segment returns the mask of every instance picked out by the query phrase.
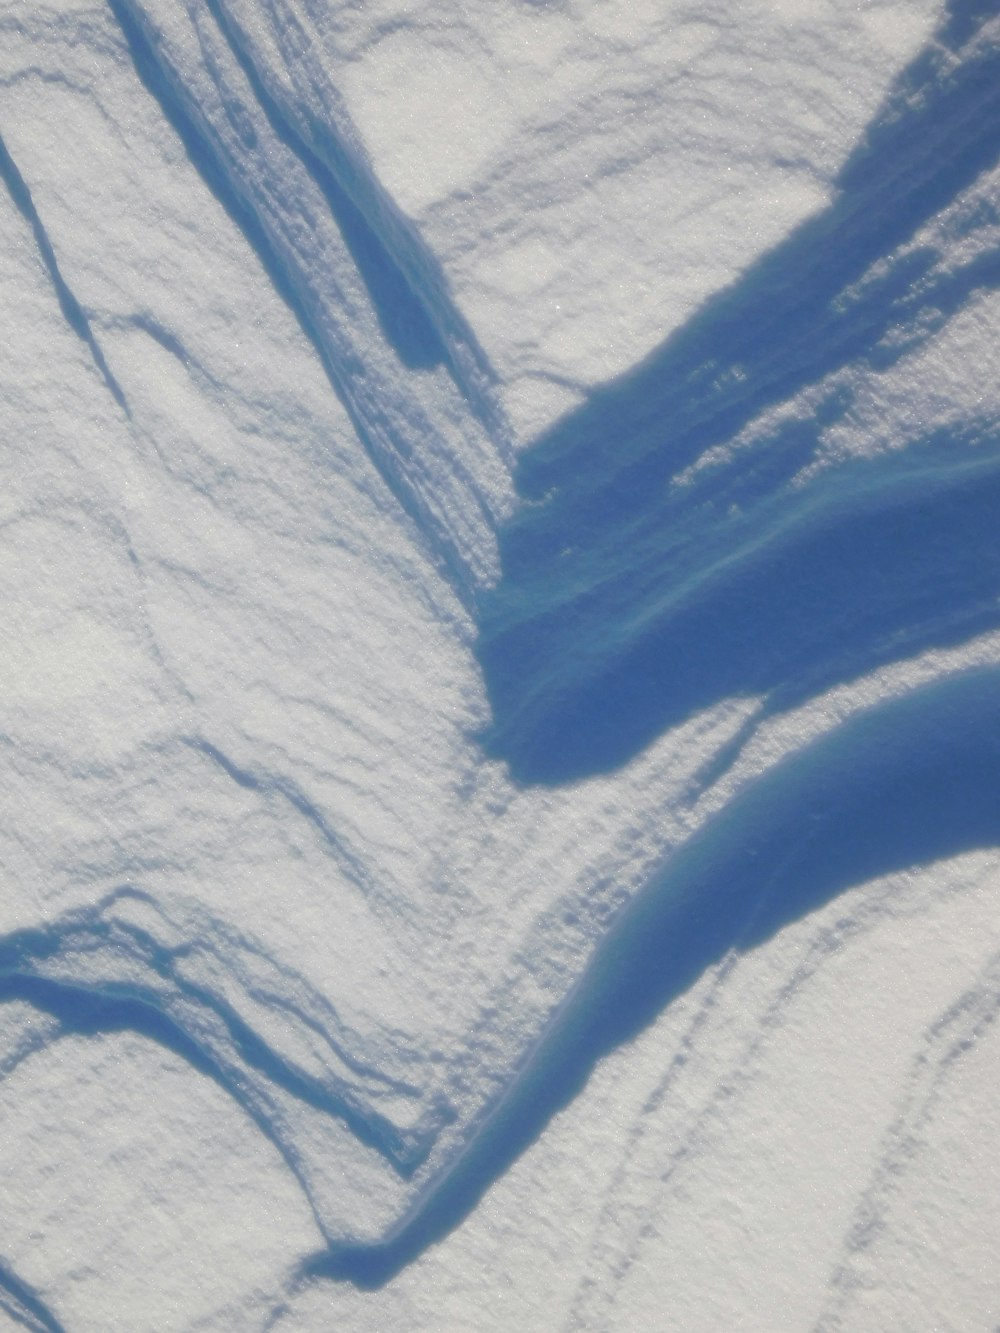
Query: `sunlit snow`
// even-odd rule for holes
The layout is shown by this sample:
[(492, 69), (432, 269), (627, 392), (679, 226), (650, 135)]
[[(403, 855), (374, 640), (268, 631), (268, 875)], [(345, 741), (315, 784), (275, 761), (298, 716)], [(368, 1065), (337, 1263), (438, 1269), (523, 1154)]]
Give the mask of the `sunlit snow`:
[(1000, 1316), (996, 1084), (1000, 964), (1000, 19), (991, 0), (455, 3), (451, 0), (0, 0), (0, 393), (5, 431), (0, 498), (0, 872), (0, 1323), (40, 1330), (733, 1330), (989, 1328)]

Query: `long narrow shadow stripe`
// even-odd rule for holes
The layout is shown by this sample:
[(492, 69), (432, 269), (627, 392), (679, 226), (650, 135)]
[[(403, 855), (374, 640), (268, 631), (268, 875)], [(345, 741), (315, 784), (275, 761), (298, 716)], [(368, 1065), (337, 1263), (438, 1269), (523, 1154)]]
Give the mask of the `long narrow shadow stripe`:
[[(449, 360), (447, 351), (424, 305), (393, 256), (329, 167), (315, 154), (268, 91), (223, 7), (214, 0), (206, 0), (207, 7), (226, 41), (277, 139), (297, 158), (324, 199), (366, 287), (383, 333), (403, 364), (411, 369), (427, 369)], [(330, 133), (324, 144), (344, 175), (350, 175), (345, 151)]]
[(63, 1326), (31, 1287), (17, 1276), (8, 1265), (0, 1263), (0, 1309), (4, 1310), (18, 1323), (36, 1333), (65, 1333)]
[[(443, 570), (458, 595), (471, 610), (474, 596), (468, 565), (450, 534), (429, 514), (424, 500), (400, 473), (398, 461), (373, 443), (371, 435), (346, 386), (352, 371), (334, 362), (292, 274), (271, 241), (264, 226), (230, 183), (212, 148), (167, 77), (146, 33), (129, 9), (128, 0), (106, 0), (119, 26), (139, 81), (157, 103), (165, 119), (177, 135), (191, 163), (234, 225), (242, 232), (277, 294), (281, 297), (316, 354), (333, 391), (337, 395), (367, 455), (404, 512), (413, 520), (435, 563)], [(486, 515), (485, 500), (473, 492), (469, 498)]]
[(0, 177), (4, 182), (15, 205), (31, 229), (39, 254), (51, 282), (62, 314), (73, 333), (85, 344), (91, 357), (109, 392), (127, 417), (131, 415), (123, 392), (110, 369), (95, 337), (88, 318), (62, 275), (53, 247), (36, 208), (30, 191), (1, 136), (0, 138)]
[[(87, 1036), (132, 1030), (170, 1050), (235, 1098), (285, 1154), (267, 1121), (250, 1098), (242, 1095), (220, 1063), (159, 1006), (155, 996), (136, 994), (135, 989), (110, 983), (98, 989), (32, 975), (25, 965), (34, 931), (6, 937), (0, 957), (0, 1000), (20, 999), (58, 1019), (64, 1032)], [(433, 1136), (404, 1139), (394, 1125), (376, 1112), (363, 1113), (321, 1083), (289, 1066), (231, 1009), (197, 987), (187, 987), (187, 998), (211, 1011), (226, 1027), (234, 1049), (247, 1069), (258, 1071), (272, 1086), (285, 1090), (302, 1103), (343, 1122), (359, 1142), (377, 1151), (402, 1179), (411, 1176), (432, 1147)], [(45, 948), (57, 952), (59, 947), (46, 938)]]

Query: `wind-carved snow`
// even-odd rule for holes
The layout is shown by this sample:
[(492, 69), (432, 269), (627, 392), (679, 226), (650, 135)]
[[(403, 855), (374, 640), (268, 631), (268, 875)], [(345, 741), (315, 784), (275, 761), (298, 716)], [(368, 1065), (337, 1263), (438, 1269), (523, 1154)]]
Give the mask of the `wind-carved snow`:
[[(421, 301), (410, 285), (431, 271), (425, 284), (433, 293), (434, 262), (404, 241), (401, 263), (388, 245), (405, 232), (392, 214), (383, 239), (361, 210), (387, 211), (374, 182), (364, 180), (364, 159), (342, 129), (335, 93), (305, 49), (296, 64), (317, 83), (317, 109), (299, 104), (287, 112), (282, 88), (269, 88), (236, 21), (223, 4), (144, 7), (125, 2), (116, 11), (138, 71), (188, 141), (189, 151), (250, 216), (264, 263), (276, 270), (347, 408), (357, 432), (404, 507), (413, 514), (446, 569), (467, 590), (491, 574), (493, 528), (506, 503), (505, 432), (482, 356), (460, 317), (444, 303), (443, 311)], [(421, 361), (431, 363), (425, 375), (403, 381), (402, 370)], [(448, 362), (456, 383), (430, 369), (434, 362)]]
[[(723, 245), (700, 300), (729, 280), (639, 365), (601, 388), (594, 379), (621, 365), (551, 342), (534, 372), (530, 347), (546, 344), (544, 298), (520, 283), (514, 185), (531, 167), (522, 147), (565, 123), (567, 162), (610, 130), (599, 126), (600, 96), (548, 122), (522, 67), (523, 109), (450, 165), (438, 160), (419, 203), (363, 87), (389, 48), (414, 87), (421, 51), (465, 52), (474, 27), (430, 10), (413, 28), (390, 5), (366, 13), (280, 3), (11, 5), (2, 14), (4, 400), (20, 447), (5, 456), (1, 1068), (18, 1110), (22, 1224), (0, 1257), (0, 1291), (11, 1318), (40, 1328), (371, 1324), (371, 1309), (320, 1278), (345, 1278), (389, 1310), (430, 1249), (520, 1171), (635, 1043), (635, 1087), (652, 1080), (628, 1153), (565, 1274), (521, 1315), (533, 1327), (657, 1326), (633, 1263), (658, 1225), (660, 1188), (642, 1193), (663, 1114), (694, 1117), (673, 1147), (665, 1181), (715, 1121), (727, 1076), (688, 1082), (736, 1001), (730, 977), (752, 996), (747, 1069), (780, 1057), (779, 1032), (801, 987), (784, 941), (814, 929), (818, 959), (840, 896), (914, 867), (962, 864), (999, 839), (997, 452), (1000, 34), (989, 6), (950, 5), (925, 48), (930, 6), (897, 28), (882, 7), (864, 22), (882, 37), (858, 104), (874, 110), (891, 72), (894, 87), (861, 142), (845, 108), (827, 136), (812, 127), (799, 162), (771, 164), (794, 197), (771, 231)], [(264, 1198), (247, 1228), (262, 1240), (227, 1277), (158, 1282), (155, 1310), (59, 1212), (60, 1161), (69, 1166), (73, 1131), (35, 1111), (161, 1062), (167, 1142), (188, 1132), (173, 1108), (186, 1082), (209, 1118), (224, 1099), (257, 1145), (254, 1168), (281, 1193), (285, 1239), (271, 1244)], [(926, 1105), (919, 1073), (888, 1127), (883, 1165), (837, 1207), (847, 1237), (826, 1299), (829, 1327), (856, 1306), (872, 1248), (862, 1220)], [(621, 79), (658, 15), (604, 30), (601, 5), (534, 16), (533, 56), (603, 65), (614, 47)], [(990, 962), (1000, 942), (960, 957), (935, 995), (988, 1025)], [(525, 339), (475, 300), (475, 284), (492, 269), (504, 304), (523, 303)], [(731, 33), (692, 74), (711, 104), (714, 79), (735, 68)], [(515, 506), (510, 441), (577, 404), (522, 452)], [(483, 19), (487, 66), (522, 20)], [(565, 324), (600, 325), (567, 273)], [(859, 34), (830, 20), (827, 52), (855, 61)], [(663, 250), (653, 213), (636, 224), (655, 280)], [(652, 153), (623, 151), (617, 170), (634, 190)], [(651, 308), (638, 312), (623, 346), (648, 351)], [(148, 1196), (133, 1192), (120, 1226), (141, 1233)], [(400, 1326), (434, 1327), (434, 1308), (394, 1312)], [(107, 1151), (108, 1190), (130, 1154)], [(525, 381), (565, 385), (529, 403)]]

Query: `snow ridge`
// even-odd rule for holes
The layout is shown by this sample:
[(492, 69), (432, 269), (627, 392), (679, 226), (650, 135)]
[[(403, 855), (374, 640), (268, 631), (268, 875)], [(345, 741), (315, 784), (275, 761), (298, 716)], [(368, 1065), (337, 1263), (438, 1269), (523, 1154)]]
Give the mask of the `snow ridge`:
[[(386, 244), (270, 93), (237, 42), (225, 9), (175, 3), (147, 9), (132, 0), (111, 0), (138, 71), (184, 140), (190, 154), (227, 205), (237, 213), (246, 234), (313, 341), (366, 449), (465, 600), (495, 574), (495, 523), (508, 507), (508, 448), (498, 409), (490, 405), (485, 373), (473, 370), (481, 358), (456, 333), (457, 319), (450, 319), (451, 360), (461, 391), (449, 374), (433, 368), (440, 335), (431, 332), (428, 312)], [(338, 142), (332, 132), (324, 152), (332, 158)], [(357, 181), (358, 163), (345, 155), (347, 166)], [(379, 284), (387, 288), (381, 301), (372, 298)]]
[[(192, 905), (189, 916), (169, 915), (146, 894), (128, 885), (108, 895), (97, 907), (72, 911), (47, 926), (11, 933), (0, 944), (0, 992), (6, 1000), (22, 999), (57, 1018), (63, 1031), (113, 1031), (127, 1028), (150, 1035), (220, 1083), (277, 1146), (309, 1196), (312, 1188), (287, 1101), (343, 1123), (357, 1140), (380, 1155), (403, 1178), (409, 1177), (426, 1156), (442, 1114), (424, 1111), (419, 1065), (386, 1034), (372, 1048), (346, 1027), (328, 1001), (286, 967), (276, 965), (259, 945)], [(398, 1125), (399, 1111), (381, 1113), (379, 1103), (411, 1108), (410, 1124)]]
[[(330, 54), (319, 29), (309, 26), (312, 17), (282, 0), (257, 13), (243, 0), (219, 0), (212, 11), (234, 47), (243, 54), (243, 68), (255, 83), (272, 122), (279, 120), (288, 138), (296, 140), (298, 153), (329, 170), (328, 196), (344, 191), (382, 247), (382, 253), (367, 254), (377, 247), (362, 242), (353, 246), (352, 253), (370, 288), (385, 284), (381, 298), (376, 300), (377, 311), (404, 364), (416, 369), (438, 356), (445, 356), (455, 380), (509, 463), (508, 430), (495, 390), (497, 378), (474, 332), (453, 299), (439, 261), (375, 176), (343, 99), (330, 76)], [(341, 200), (335, 208), (346, 234), (344, 215), (348, 200)], [(267, 38), (254, 38), (264, 28)], [(435, 331), (423, 326), (429, 319)]]
[(122, 391), (107, 363), (91, 328), (89, 319), (62, 275), (52, 246), (32, 200), (31, 194), (5, 144), (0, 136), (0, 177), (6, 185), (11, 198), (31, 228), (43, 263), (48, 273), (60, 307), (68, 325), (86, 346), (101, 377), (118, 406), (128, 415), (128, 408)]

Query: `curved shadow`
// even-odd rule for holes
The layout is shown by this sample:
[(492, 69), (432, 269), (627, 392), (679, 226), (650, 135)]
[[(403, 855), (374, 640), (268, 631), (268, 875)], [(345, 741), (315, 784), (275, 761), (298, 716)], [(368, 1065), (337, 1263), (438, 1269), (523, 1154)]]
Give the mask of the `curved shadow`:
[[(49, 931), (30, 929), (12, 933), (0, 940), (0, 1004), (19, 999), (59, 1020), (60, 1034), (84, 1035), (130, 1031), (153, 1041), (182, 1058), (234, 1098), (287, 1159), (289, 1155), (270, 1121), (254, 1080), (258, 1074), (264, 1083), (285, 1091), (300, 1102), (342, 1122), (358, 1141), (380, 1155), (402, 1179), (410, 1178), (425, 1159), (433, 1144), (433, 1134), (426, 1130), (405, 1134), (383, 1115), (285, 1059), (239, 1015), (235, 1007), (200, 986), (182, 983), (172, 977), (175, 998), (180, 996), (220, 1024), (233, 1048), (228, 1059), (209, 1042), (191, 1034), (166, 1009), (164, 998), (151, 987), (112, 981), (89, 984), (77, 981), (68, 969), (67, 978), (55, 980), (34, 972), (38, 961), (60, 953), (59, 929)], [(154, 960), (150, 969), (161, 981), (171, 973), (161, 960), (169, 953), (150, 943)], [(91, 929), (94, 946), (102, 940), (100, 925)]]
[(889, 460), (842, 465), (795, 489), (787, 484), (813, 456), (821, 431), (850, 405), (833, 392), (812, 420), (776, 428), (770, 438), (679, 481), (679, 474), (771, 406), (853, 362), (885, 366), (908, 349), (883, 340), (902, 321), (922, 339), (977, 292), (1000, 286), (1000, 250), (943, 276), (920, 250), (872, 275), (870, 270), (1000, 158), (1000, 47), (974, 43), (978, 25), (993, 7), (953, 2), (938, 37), (901, 77), (894, 96), (838, 178), (838, 198), (707, 306), (635, 371), (596, 393), (525, 456), (519, 479), (526, 503), (501, 535), (503, 581), (482, 603), (478, 649), (494, 718), (484, 746), (523, 783), (561, 783), (619, 767), (666, 728), (722, 697), (792, 692), (850, 678), (873, 665), (999, 622), (1000, 538), (990, 528), (997, 497), (1000, 438), (966, 441), (939, 434)]
[(848, 888), (902, 868), (1000, 844), (1000, 669), (963, 673), (856, 716), (754, 782), (671, 859), (659, 878), (625, 909), (518, 1074), (507, 1097), (471, 1133), (464, 1154), (426, 1194), (409, 1220), (383, 1245), (334, 1248), (310, 1261), (304, 1275), (347, 1279), (363, 1287), (380, 1286), (466, 1218), (488, 1188), (539, 1135), (553, 1115), (577, 1096), (597, 1061), (652, 1022), (664, 1006), (730, 950), (748, 950)]

